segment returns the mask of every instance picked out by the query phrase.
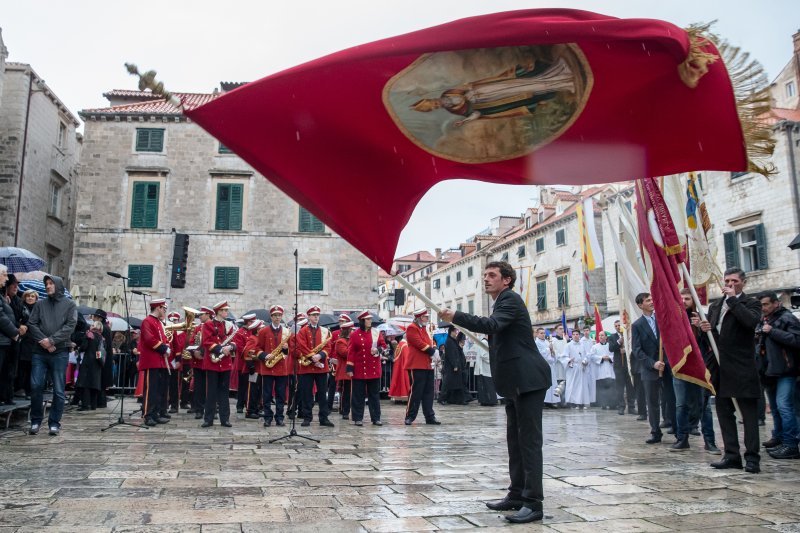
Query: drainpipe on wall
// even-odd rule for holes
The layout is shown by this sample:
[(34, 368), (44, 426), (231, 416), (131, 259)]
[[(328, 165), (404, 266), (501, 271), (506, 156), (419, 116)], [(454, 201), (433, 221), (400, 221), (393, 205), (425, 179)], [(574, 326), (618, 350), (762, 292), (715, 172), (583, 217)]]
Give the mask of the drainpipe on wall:
[(792, 133), (794, 129), (799, 124), (795, 122), (783, 121), (782, 126), (786, 132), (788, 146), (789, 166), (792, 188), (792, 195), (794, 210), (794, 220), (798, 233), (800, 233), (800, 201), (798, 198), (798, 189), (797, 166), (796, 162), (794, 141)]
[(19, 236), (19, 229), (23, 183), (27, 146), (27, 141), (29, 117), (33, 90), (33, 72), (29, 71), (29, 85), (23, 136), (23, 142), (20, 170), (18, 194), (15, 219), (14, 246), (18, 246)]

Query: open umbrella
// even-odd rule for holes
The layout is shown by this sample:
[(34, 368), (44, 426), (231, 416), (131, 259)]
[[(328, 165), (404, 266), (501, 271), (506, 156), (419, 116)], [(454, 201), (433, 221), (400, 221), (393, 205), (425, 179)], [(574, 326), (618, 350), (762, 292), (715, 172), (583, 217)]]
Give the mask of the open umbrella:
[(253, 309), (246, 311), (242, 316), (250, 314), (255, 314), (257, 319), (263, 320), (265, 323), (269, 323), (271, 320), (269, 315), (269, 311), (266, 309)]
[(396, 336), (403, 335), (405, 332), (401, 330), (397, 329), (389, 323), (384, 323), (377, 326), (376, 330), (383, 332), (385, 337), (392, 336)]
[[(376, 327), (384, 323), (382, 319), (374, 313), (370, 312), (372, 319), (372, 327)], [(358, 324), (358, 316), (362, 312), (354, 312), (349, 314), (350, 317), (354, 324)]]
[(110, 311), (117, 314), (121, 316), (124, 311), (123, 290), (121, 285), (116, 285), (114, 289), (111, 299), (112, 299), (112, 304), (110, 307)]
[(127, 317), (127, 321), (131, 328), (138, 329), (140, 329), (142, 325), (142, 319), (141, 319), (134, 317), (129, 317), (131, 316)]
[(110, 325), (112, 331), (125, 331), (129, 328), (129, 324), (123, 318), (119, 317), (110, 317), (107, 319)]
[[(47, 296), (46, 290), (45, 286), (43, 282), (39, 280), (23, 280), (19, 282), (19, 291), (23, 292), (27, 290), (35, 290), (38, 294), (40, 298), (46, 298)], [(64, 292), (68, 298), (72, 298), (71, 293), (65, 289)]]
[(97, 307), (93, 307), (86, 305), (77, 305), (77, 310), (80, 314), (85, 315), (90, 315), (94, 313), (97, 309)]
[(75, 284), (76, 285), (73, 285), (70, 292), (72, 293), (73, 299), (76, 303), (76, 304), (80, 305), (81, 301), (82, 294), (79, 285)]
[(23, 248), (11, 247), (2, 247), (0, 250), (0, 263), (7, 266), (9, 273), (21, 273), (41, 270), (45, 263), (45, 261), (35, 254)]

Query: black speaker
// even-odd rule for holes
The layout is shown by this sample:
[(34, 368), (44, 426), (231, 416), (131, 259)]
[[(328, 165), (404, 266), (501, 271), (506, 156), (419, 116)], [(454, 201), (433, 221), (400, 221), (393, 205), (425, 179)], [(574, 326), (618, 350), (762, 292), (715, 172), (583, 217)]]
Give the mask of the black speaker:
[(171, 288), (184, 288), (186, 284), (186, 272), (188, 264), (189, 235), (185, 234), (176, 234), (175, 239), (173, 257), (171, 279)]
[(394, 302), (395, 306), (405, 305), (405, 290), (403, 289), (395, 289), (394, 294)]

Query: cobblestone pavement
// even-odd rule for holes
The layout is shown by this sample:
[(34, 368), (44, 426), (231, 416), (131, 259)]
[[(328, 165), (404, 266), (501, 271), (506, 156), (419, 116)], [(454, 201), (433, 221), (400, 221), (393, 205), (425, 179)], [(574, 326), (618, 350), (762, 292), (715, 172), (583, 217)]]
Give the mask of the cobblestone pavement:
[(498, 512), (490, 512), (482, 502), (503, 496), (507, 480), (503, 407), (436, 406), (442, 426), (403, 426), (404, 407), (383, 402), (385, 426), (358, 428), (335, 416), (336, 428), (298, 428), (299, 432), (322, 439), (320, 445), (297, 438), (270, 445), (267, 440), (285, 434), (285, 428), (263, 428), (261, 422), (237, 417), (232, 428), (201, 429), (191, 414), (179, 413), (168, 425), (146, 430), (127, 427), (98, 431), (117, 416), (107, 411), (66, 413), (61, 436), (24, 436), (18, 430), (0, 436), (0, 532), (260, 532), (413, 531), (512, 527), (523, 531), (600, 532), (691, 530), (770, 531), (800, 532), (799, 484), (800, 462), (762, 459), (762, 474), (712, 470), (707, 463), (717, 458), (702, 451), (702, 439), (694, 436), (690, 452), (668, 453), (668, 443), (646, 446), (647, 424), (611, 411), (545, 411), (545, 518), (542, 524), (511, 527)]

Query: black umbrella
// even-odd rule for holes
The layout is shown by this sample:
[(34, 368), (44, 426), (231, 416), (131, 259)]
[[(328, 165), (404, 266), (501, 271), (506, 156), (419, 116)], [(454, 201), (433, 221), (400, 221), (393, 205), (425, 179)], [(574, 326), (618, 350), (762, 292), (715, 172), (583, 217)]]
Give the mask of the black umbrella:
[[(372, 326), (374, 327), (384, 323), (384, 321), (374, 313), (370, 312), (372, 319)], [(354, 312), (349, 315), (354, 324), (358, 324), (358, 316), (362, 312)]]
[(788, 246), (789, 248), (793, 250), (797, 250), (800, 246), (800, 234), (798, 234), (792, 241)]
[(90, 315), (95, 313), (95, 311), (99, 308), (95, 307), (86, 306), (84, 305), (79, 305), (81, 306), (77, 306), (77, 310), (80, 314), (85, 315)]
[(267, 309), (253, 309), (246, 312), (242, 316), (250, 314), (255, 314), (257, 319), (259, 319), (267, 323), (271, 322), (271, 318)]
[(126, 320), (131, 327), (137, 329), (141, 329), (142, 321), (142, 319), (137, 318), (128, 316)]

